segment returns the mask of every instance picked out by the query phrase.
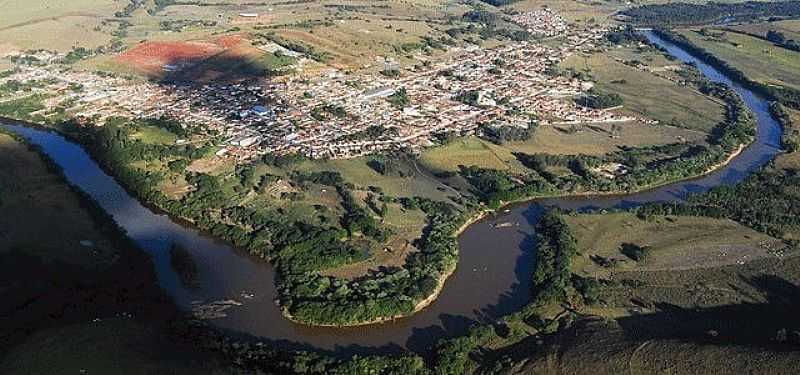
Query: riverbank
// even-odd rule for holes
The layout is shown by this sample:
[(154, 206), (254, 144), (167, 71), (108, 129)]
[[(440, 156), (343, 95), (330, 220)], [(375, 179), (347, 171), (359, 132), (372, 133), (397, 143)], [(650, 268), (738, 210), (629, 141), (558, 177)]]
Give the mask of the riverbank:
[[(315, 327), (353, 327), (384, 323), (412, 316), (423, 310), (438, 299), (447, 281), (456, 270), (458, 261), (436, 277), (436, 284), (431, 294), (414, 304), (410, 312), (363, 321), (347, 323), (327, 324), (314, 323), (299, 319), (293, 316), (285, 306), (280, 307), (281, 315), (295, 323)], [(661, 186), (667, 185), (680, 180), (668, 180), (659, 184), (647, 186), (637, 190), (624, 192), (620, 191), (606, 192), (591, 191), (576, 193), (556, 194), (545, 196), (526, 197), (512, 202), (506, 202), (496, 210), (484, 208), (468, 219), (453, 234), (454, 239), (471, 225), (491, 213), (504, 209), (509, 205), (521, 202), (528, 202), (540, 199), (556, 198), (560, 197), (565, 198), (600, 196), (617, 196), (655, 189)], [(153, 211), (170, 214), (171, 219), (185, 225), (197, 228), (188, 218), (176, 217), (155, 203), (146, 200), (142, 201)], [(739, 149), (724, 161), (706, 170), (706, 174), (726, 165), (738, 155), (743, 148), (739, 146)], [(26, 121), (25, 125), (34, 125), (34, 127), (55, 131), (60, 134), (70, 135), (52, 128), (37, 124), (31, 124)], [(108, 175), (115, 175), (113, 171), (104, 163), (99, 163)], [(693, 179), (703, 176), (698, 175), (688, 178)], [(130, 189), (126, 189), (129, 193), (133, 193)]]
[[(117, 183), (111, 179), (97, 183), (93, 180), (76, 183), (83, 189), (104, 202), (104, 207), (128, 230), (129, 236), (142, 242), (151, 254), (162, 254), (161, 239), (175, 240), (191, 251), (193, 259), (198, 262), (199, 277), (213, 281), (194, 291), (187, 291), (174, 281), (174, 273), (167, 262), (159, 267), (163, 288), (187, 303), (195, 298), (212, 301), (240, 290), (261, 291), (260, 296), (231, 311), (230, 317), (211, 323), (235, 332), (245, 332), (268, 339), (273, 345), (297, 349), (300, 344), (342, 353), (356, 346), (374, 352), (390, 346), (396, 348), (405, 346), (421, 352), (429, 350), (439, 338), (459, 336), (468, 331), (468, 319), (481, 319), (487, 305), (494, 304), (498, 297), (515, 292), (521, 302), (529, 293), (526, 280), (516, 279), (513, 274), (530, 274), (533, 263), (526, 260), (520, 269), (516, 269), (520, 257), (519, 246), (525, 233), (483, 244), (497, 250), (492, 257), (495, 275), (511, 276), (501, 283), (488, 285), (486, 277), (467, 271), (484, 265), (487, 260), (486, 253), (477, 249), (466, 251), (462, 242), (457, 269), (450, 274), (458, 277), (459, 283), (440, 290), (435, 303), (397, 324), (376, 325), (373, 332), (366, 327), (353, 330), (334, 328), (327, 329), (299, 327), (285, 319), (272, 301), (272, 268), (267, 264), (231, 251), (230, 247), (202, 238), (198, 234), (148, 210), (139, 210), (136, 200), (116, 192), (112, 194), (95, 188), (99, 185)], [(758, 132), (758, 143), (741, 152), (741, 158), (732, 158), (730, 173), (673, 185), (644, 196), (624, 195), (625, 202), (642, 203), (664, 200), (678, 200), (690, 193), (727, 183), (739, 182), (748, 172), (759, 167), (776, 152), (769, 144), (777, 144), (772, 132)], [(96, 173), (91, 160), (74, 161), (76, 153), (63, 154), (63, 148), (76, 147), (59, 144), (69, 142), (52, 134), (46, 137), (32, 131), (25, 133), (37, 139), (55, 158), (64, 157), (59, 162), (68, 164), (67, 173), (81, 176)], [(546, 204), (562, 207), (616, 207), (622, 200), (599, 198), (578, 202), (553, 201)], [(529, 207), (514, 207), (509, 214), (524, 220)], [(476, 229), (470, 241), (486, 235), (488, 228)], [(510, 312), (507, 304), (503, 310), (489, 313), (492, 318)], [(473, 223), (465, 229), (465, 234), (482, 225)], [(466, 319), (442, 321), (442, 316)], [(778, 125), (768, 122), (764, 126), (770, 129)], [(514, 302), (513, 309), (519, 308), (519, 302)], [(522, 285), (517, 291), (513, 285)], [(159, 239), (152, 237), (157, 232)]]
[(652, 29), (652, 33), (658, 37), (679, 47), (695, 56), (698, 59), (722, 72), (730, 79), (735, 82), (772, 101), (776, 101), (793, 108), (800, 110), (800, 91), (791, 88), (780, 86), (771, 86), (754, 80), (749, 77), (741, 70), (733, 66), (726, 61), (721, 59), (707, 50), (695, 44), (684, 36), (663, 28)]
[(167, 342), (161, 339), (171, 323), (186, 318), (159, 286), (152, 260), (135, 244), (96, 201), (68, 179), (62, 168), (37, 146), (17, 135), (0, 128), (1, 165), (0, 178), (3, 193), (0, 206), (0, 244), (0, 298), (3, 302), (0, 330), (0, 373), (46, 373), (87, 371), (93, 373), (142, 373), (157, 368), (177, 374), (217, 371), (214, 354), (198, 350), (182, 343)]
[(597, 197), (623, 197), (628, 195), (645, 193), (680, 182), (690, 182), (702, 178), (719, 170), (727, 166), (732, 162), (745, 150), (754, 142), (748, 144), (740, 144), (739, 147), (721, 162), (713, 165), (708, 168), (702, 173), (691, 177), (678, 179), (672, 179), (659, 183), (633, 190), (625, 191), (593, 191), (577, 192), (565, 194), (539, 195), (531, 197), (527, 197), (507, 202), (503, 201), (501, 206), (496, 209), (486, 209), (490, 212), (495, 212), (506, 209), (513, 205), (535, 202), (539, 200), (552, 199), (588, 198)]
[[(420, 312), (435, 302), (443, 290), (448, 279), (454, 274), (458, 267), (456, 262), (453, 266), (441, 274), (436, 280), (437, 284), (432, 294), (416, 303), (412, 311), (408, 314), (400, 314), (389, 317), (384, 317), (368, 321), (358, 322), (343, 324), (311, 324), (295, 319), (284, 306), (281, 310), (284, 316), (289, 320), (297, 324), (319, 327), (337, 328), (366, 326), (392, 322), (401, 319), (408, 318)], [(457, 238), (467, 229), (473, 224), (495, 211), (490, 209), (484, 209), (471, 216), (454, 232), (453, 237)]]
[[(524, 198), (515, 201), (505, 202), (496, 209), (484, 207), (471, 217), (455, 232), (454, 236), (457, 237), (472, 225), (491, 214), (503, 211), (513, 205), (533, 202), (544, 199), (549, 199), (587, 197), (585, 198), (604, 196), (608, 197), (629, 195), (651, 191), (678, 182), (685, 182), (699, 179), (728, 165), (751, 144), (741, 144), (722, 161), (709, 167), (701, 174), (684, 179), (670, 180), (631, 191), (623, 192), (600, 192), (594, 191), (547, 196), (539, 196)], [(447, 280), (456, 270), (457, 266), (454, 267), (441, 275), (437, 280), (437, 286), (431, 295), (417, 303), (410, 314), (401, 314), (368, 321), (337, 325), (329, 324), (310, 324), (297, 320), (284, 308), (282, 310), (286, 318), (298, 324), (325, 327), (354, 327), (385, 323), (409, 317), (421, 311), (436, 301), (444, 287)]]
[[(284, 271), (277, 276), (279, 290), (277, 298), (282, 316), (298, 324), (321, 327), (348, 327), (381, 323), (411, 316), (433, 303), (441, 293), (448, 278), (454, 273), (459, 261), (461, 250), (450, 242), (471, 224), (481, 218), (468, 218), (468, 224), (452, 233), (447, 226), (452, 217), (429, 223), (432, 228), (441, 228), (434, 237), (424, 237), (427, 248), (417, 254), (422, 262), (408, 262), (398, 273), (405, 272), (400, 288), (394, 288), (397, 280), (388, 280), (394, 273), (390, 273), (382, 289), (389, 292), (377, 298), (374, 292), (359, 287), (360, 280), (353, 282), (326, 279), (322, 280), (312, 272), (290, 274)], [(130, 160), (139, 160), (143, 154), (169, 155), (173, 151), (163, 148), (143, 149), (134, 144), (126, 148), (127, 135), (124, 121), (116, 121), (110, 130), (71, 128), (66, 127), (60, 132), (83, 144), (96, 161), (100, 162), (107, 174), (116, 176), (125, 189), (147, 205), (170, 213), (173, 220), (210, 230), (215, 236), (246, 247), (250, 253), (260, 258), (269, 260), (271, 252), (264, 249), (271, 237), (268, 229), (264, 237), (268, 241), (254, 246), (252, 239), (263, 234), (241, 227), (250, 224), (254, 229), (258, 223), (241, 219), (248, 216), (247, 210), (235, 221), (227, 222), (208, 218), (202, 210), (209, 208), (218, 209), (224, 206), (202, 197), (187, 201), (179, 201), (167, 198), (160, 189), (152, 188), (159, 182), (159, 177), (151, 178), (149, 171), (131, 166)], [(599, 188), (605, 191), (592, 190), (564, 193), (551, 186), (543, 190), (552, 193), (527, 196), (520, 194), (520, 198), (509, 202), (499, 201), (501, 209), (512, 203), (559, 197), (567, 198), (601, 196), (620, 196), (651, 190), (680, 181), (696, 179), (727, 164), (742, 151), (741, 145), (729, 156), (725, 151), (734, 148), (730, 143), (726, 146), (669, 165), (653, 174), (640, 170), (629, 179), (602, 182), (590, 181), (574, 190)], [(729, 96), (733, 121), (719, 125), (726, 131), (742, 133), (737, 140), (753, 140), (749, 127), (753, 126), (737, 98)], [(205, 175), (205, 190), (218, 188), (219, 179)], [(323, 288), (315, 291), (302, 288), (317, 283), (325, 283)], [(112, 151), (96, 144), (117, 145)], [(382, 275), (370, 280), (374, 283), (384, 279)], [(703, 166), (716, 160), (722, 160), (717, 165)], [(281, 225), (272, 225), (271, 229), (281, 230)], [(226, 197), (215, 197), (217, 203)], [(336, 296), (340, 288), (344, 294)], [(640, 186), (631, 191), (630, 186)]]

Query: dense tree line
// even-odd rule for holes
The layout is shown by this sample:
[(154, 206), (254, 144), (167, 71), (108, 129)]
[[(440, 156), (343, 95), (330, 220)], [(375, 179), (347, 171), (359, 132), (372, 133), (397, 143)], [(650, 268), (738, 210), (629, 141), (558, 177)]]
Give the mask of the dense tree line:
[(508, 142), (529, 140), (534, 134), (537, 124), (537, 123), (531, 120), (527, 127), (505, 124), (483, 124), (479, 127), (480, 133), (480, 137), (496, 144), (502, 144)]
[(443, 340), (436, 348), (436, 362), (433, 370), (433, 374), (440, 375), (460, 375), (470, 373), (475, 369), (475, 362), (470, 358), (470, 354), (490, 340), (496, 337), (497, 333), (492, 325), (476, 325), (471, 327), (469, 333), (463, 336), (447, 340)]
[[(655, 215), (677, 215), (704, 216), (718, 218), (729, 218), (762, 232), (782, 239), (788, 231), (800, 228), (800, 194), (795, 187), (800, 183), (800, 172), (795, 168), (778, 168), (773, 162), (735, 186), (719, 186), (703, 194), (691, 196), (686, 203), (655, 203), (636, 208), (637, 215), (646, 219)], [(789, 124), (788, 116), (779, 103), (773, 103), (770, 110), (784, 125), (784, 147), (787, 153), (797, 153), (797, 130)]]
[(795, 170), (768, 167), (750, 176), (737, 186), (719, 186), (704, 194), (693, 196), (687, 204), (675, 203), (650, 204), (637, 209), (637, 214), (644, 219), (656, 215), (679, 215), (702, 216), (721, 218), (729, 218), (762, 232), (781, 238), (791, 229), (800, 228), (800, 197), (795, 188), (800, 182), (800, 174)]
[(628, 25), (618, 30), (612, 30), (606, 34), (606, 39), (613, 44), (618, 45), (637, 42), (641, 42), (646, 43), (647, 39), (642, 34), (638, 32), (632, 26)]
[(458, 257), (458, 248), (455, 233), (465, 220), (465, 214), (459, 213), (450, 204), (423, 199), (415, 198), (415, 205), (424, 211), (428, 216), (430, 222), (426, 233), (416, 246), (421, 250), (409, 255), (404, 266), (400, 268), (378, 272), (359, 279), (348, 281), (322, 276), (316, 273), (307, 273), (299, 275), (288, 282), (281, 282), (281, 288), (294, 288), (289, 292), (284, 292), (283, 295), (293, 299), (284, 305), (295, 319), (314, 324), (350, 324), (397, 316), (407, 315), (412, 313), (417, 303), (434, 293), (441, 277), (451, 272), (455, 267)]
[(354, 375), (370, 374), (381, 375), (399, 374), (420, 375), (431, 373), (421, 358), (413, 355), (381, 356), (356, 356), (346, 359), (336, 359), (326, 355), (307, 351), (293, 351), (276, 349), (270, 343), (252, 340), (233, 338), (228, 334), (203, 323), (194, 321), (190, 322), (178, 321), (171, 325), (171, 334), (186, 341), (190, 341), (201, 348), (221, 354), (233, 366), (232, 373), (297, 374), (321, 374)]
[(536, 227), (537, 245), (535, 267), (531, 285), (532, 297), (531, 305), (542, 305), (559, 300), (564, 296), (565, 290), (571, 283), (570, 259), (577, 254), (577, 243), (568, 226), (558, 211), (551, 210), (542, 215)]
[(791, 1), (777, 1), (773, 2), (753, 1), (738, 3), (709, 2), (704, 4), (674, 3), (647, 5), (636, 7), (626, 10), (622, 14), (628, 16), (633, 23), (648, 25), (692, 25), (705, 24), (727, 20), (744, 21), (764, 17), (795, 17), (800, 16), (800, 1), (793, 0)]
[(597, 88), (591, 88), (586, 94), (581, 96), (575, 100), (577, 104), (594, 109), (606, 109), (623, 105), (623, 99), (619, 94), (606, 92)]
[(406, 107), (410, 104), (410, 100), (407, 94), (407, 91), (403, 86), (394, 93), (387, 98), (387, 101), (394, 106), (401, 109)]
[[(504, 38), (516, 41), (522, 41), (531, 39), (531, 34), (526, 30), (514, 26), (509, 28), (510, 25), (503, 26), (501, 17), (497, 13), (481, 9), (474, 9), (463, 14), (461, 18), (464, 21), (474, 23), (466, 26), (467, 27), (452, 28), (446, 31), (449, 36), (453, 38), (457, 38), (461, 37), (465, 34), (477, 34), (482, 39), (489, 39), (493, 38), (498, 39)], [(478, 28), (475, 24), (480, 24)]]
[(495, 25), (499, 18), (496, 13), (485, 10), (479, 10), (471, 10), (467, 12), (462, 15), (462, 19), (465, 21), (470, 22), (482, 23), (488, 25)]
[(378, 173), (385, 176), (400, 177), (408, 177), (413, 175), (414, 173), (413, 169), (403, 161), (404, 156), (400, 155), (376, 155), (367, 162), (367, 165)]
[(769, 30), (766, 34), (765, 39), (777, 45), (787, 49), (800, 52), (800, 42), (793, 39), (787, 39), (785, 35), (781, 32), (773, 30)]
[(499, 6), (497, 7), (508, 5), (519, 1), (521, 0), (479, 0), (483, 2), (490, 4), (494, 6)]
[(782, 125), (783, 131), (781, 140), (782, 146), (787, 152), (794, 152), (800, 149), (800, 124), (794, 124), (790, 115), (784, 107), (778, 102), (772, 102), (769, 108), (771, 113), (779, 122)]
[(504, 171), (481, 168), (475, 166), (461, 167), (460, 174), (473, 186), (473, 193), (491, 208), (498, 208), (506, 203), (522, 199), (536, 195), (543, 195), (549, 193), (557, 193), (554, 187), (538, 175), (533, 173), (522, 177), (515, 177)]

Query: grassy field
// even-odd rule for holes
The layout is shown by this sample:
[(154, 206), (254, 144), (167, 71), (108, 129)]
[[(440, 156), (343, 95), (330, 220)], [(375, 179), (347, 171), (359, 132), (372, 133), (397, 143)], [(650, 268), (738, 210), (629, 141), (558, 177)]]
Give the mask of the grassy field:
[[(618, 11), (636, 5), (659, 4), (673, 2), (673, 0), (638, 0), (633, 2), (623, 1), (595, 1), (573, 0), (523, 0), (513, 3), (507, 7), (522, 11), (531, 11), (547, 7), (557, 11), (570, 21), (581, 23), (612, 22), (612, 16)], [(681, 2), (688, 3), (705, 3), (709, 0), (681, 0)], [(741, 2), (747, 0), (721, 0), (717, 2)]]
[(707, 132), (724, 118), (724, 109), (721, 104), (687, 86), (682, 85), (661, 76), (668, 77), (672, 74), (660, 71), (660, 76), (652, 72), (641, 70), (624, 64), (614, 59), (615, 54), (618, 58), (628, 61), (636, 60), (647, 64), (647, 69), (662, 70), (666, 66), (679, 66), (679, 63), (671, 63), (653, 52), (637, 53), (630, 49), (623, 49), (609, 53), (595, 54), (589, 56), (573, 55), (561, 64), (562, 69), (572, 68), (576, 71), (590, 73), (601, 89), (619, 94), (623, 97), (625, 110), (659, 121), (663, 124), (673, 124), (690, 129)]
[(54, 1), (35, 0), (31, 1), (15, 0), (1, 0), (0, 7), (4, 11), (0, 15), (0, 45), (7, 43), (15, 48), (26, 49), (44, 48), (62, 51), (67, 51), (74, 46), (93, 48), (105, 44), (111, 39), (110, 26), (103, 25), (103, 19), (111, 16), (126, 5), (122, 2), (113, 0), (94, 0)]
[(174, 144), (177, 139), (175, 135), (167, 130), (160, 128), (150, 126), (146, 127), (143, 127), (138, 133), (133, 135), (132, 138), (140, 140), (145, 143), (154, 144), (167, 145)]
[[(425, 214), (419, 210), (405, 210), (397, 203), (388, 203), (386, 217), (381, 217), (367, 205), (368, 197), (378, 191), (390, 197), (421, 197), (437, 200), (448, 201), (459, 194), (440, 182), (422, 167), (416, 168), (412, 159), (403, 160), (404, 175), (381, 175), (367, 165), (368, 158), (357, 159), (305, 161), (281, 168), (263, 163), (254, 164), (253, 180), (256, 185), (249, 191), (225, 189), (231, 203), (240, 205), (264, 214), (283, 217), (288, 221), (304, 222), (322, 226), (337, 225), (346, 211), (342, 204), (342, 198), (334, 187), (311, 183), (300, 183), (291, 176), (293, 172), (305, 173), (327, 171), (340, 172), (345, 182), (355, 185), (352, 194), (357, 203), (392, 233), (385, 242), (369, 244), (370, 258), (365, 261), (333, 269), (325, 270), (325, 274), (343, 277), (356, 277), (382, 266), (398, 266), (403, 264), (407, 255), (415, 249), (412, 243), (421, 237), (427, 222)], [(193, 162), (187, 170), (219, 176), (223, 186), (239, 184), (231, 159), (210, 156)], [(182, 171), (177, 173), (168, 171), (159, 160), (149, 164), (133, 164), (145, 170), (159, 171), (165, 174), (165, 178), (159, 186), (160, 190), (169, 196), (178, 197), (189, 191), (190, 187), (181, 175)], [(154, 142), (164, 138), (163, 134), (150, 135), (139, 132), (135, 137), (149, 139)], [(258, 181), (269, 176), (270, 182), (262, 184)]]
[(41, 20), (50, 19), (81, 14), (87, 14), (104, 16), (124, 7), (124, 2), (113, 0), (81, 0), (59, 1), (55, 2), (46, 0), (0, 0), (0, 7), (4, 11), (0, 16), (0, 29), (4, 29), (17, 25), (29, 23), (35, 23)]
[(744, 72), (749, 78), (766, 84), (777, 85), (783, 85), (795, 88), (800, 88), (800, 77), (797, 73), (800, 69), (800, 53), (776, 46), (770, 42), (759, 39), (751, 36), (738, 33), (726, 32), (719, 37), (704, 36), (695, 31), (685, 30), (680, 33), (687, 37), (694, 43), (707, 50), (728, 63)]
[(523, 167), (509, 151), (498, 146), (475, 137), (466, 137), (458, 139), (440, 147), (436, 147), (425, 151), (421, 155), (420, 160), (425, 166), (431, 169), (439, 171), (458, 171), (460, 165), (467, 166), (476, 165), (487, 168), (504, 170), (513, 169), (522, 170)]
[[(596, 302), (571, 302), (578, 315), (562, 320), (562, 328), (554, 335), (544, 338), (528, 337), (488, 354), (486, 358), (498, 358), (485, 368), (503, 361), (512, 373), (554, 373), (577, 374), (612, 373), (648, 374), (741, 373), (792, 373), (800, 353), (780, 335), (799, 328), (794, 315), (800, 293), (800, 259), (794, 250), (779, 255), (764, 255), (763, 243), (776, 240), (729, 221), (694, 217), (658, 217), (651, 221), (643, 221), (628, 213), (570, 215), (566, 218), (578, 240), (579, 255), (573, 260), (573, 272), (585, 277), (600, 277), (605, 280), (595, 288)], [(629, 261), (608, 269), (601, 269), (589, 260), (590, 254), (610, 258), (626, 258), (618, 251), (622, 242), (653, 246), (649, 258), (640, 264)], [(736, 257), (729, 256), (735, 250)]]
[(378, 173), (367, 165), (368, 158), (357, 158), (355, 159), (345, 159), (307, 162), (299, 166), (298, 170), (311, 171), (338, 171), (346, 181), (352, 183), (358, 187), (365, 188), (376, 186), (382, 189), (387, 195), (399, 197), (409, 197), (418, 196), (438, 200), (446, 200), (455, 193), (445, 190), (444, 186), (434, 178), (425, 173), (422, 169), (417, 169), (410, 160), (406, 162), (406, 168), (412, 175), (406, 177), (396, 176), (385, 176)]
[(743, 33), (763, 38), (765, 38), (768, 31), (772, 30), (781, 32), (789, 39), (800, 40), (800, 20), (785, 20), (783, 21), (752, 23), (747, 23), (730, 27), (730, 29)]
[[(676, 216), (657, 217), (652, 220), (643, 220), (630, 213), (615, 213), (611, 214), (593, 214), (568, 216), (567, 220), (577, 239), (582, 254), (573, 260), (574, 271), (584, 275), (599, 276), (626, 270), (673, 270), (716, 267), (772, 256), (774, 250), (785, 247), (782, 243), (776, 239), (743, 226), (733, 221), (700, 217)], [(650, 256), (643, 261), (636, 262), (625, 256), (621, 249), (626, 243), (642, 247), (650, 247)], [(618, 261), (617, 266), (605, 269), (591, 260), (597, 256)]]
[[(470, 8), (441, 0), (384, 1), (377, 5), (369, 1), (307, 2), (290, 2), (273, 0), (256, 3), (249, 1), (208, 2), (202, 6), (198, 4), (170, 5), (158, 11), (151, 0), (146, 1), (127, 17), (115, 17), (129, 2), (118, 0), (84, 0), (53, 2), (41, 0), (25, 2), (18, 0), (2, 0), (0, 6), (4, 11), (0, 16), (0, 52), (8, 50), (45, 48), (51, 50), (66, 51), (78, 46), (92, 49), (109, 43), (113, 39), (119, 39), (125, 46), (132, 47), (144, 40), (168, 41), (212, 39), (219, 35), (273, 33), (290, 40), (302, 42), (328, 54), (332, 58), (326, 63), (341, 68), (356, 69), (374, 65), (385, 56), (393, 56), (405, 64), (417, 63), (416, 51), (400, 51), (399, 46), (419, 43), (423, 36), (442, 36), (447, 26), (444, 19), (449, 15), (458, 17)], [(105, 56), (99, 56), (82, 63), (83, 67), (120, 72)], [(242, 18), (239, 13), (257, 13), (257, 18)], [(120, 27), (120, 22), (126, 22), (128, 27)]]
[(548, 341), (548, 345), (543, 349), (531, 340), (524, 340), (503, 353), (516, 364), (510, 367), (510, 373), (541, 374), (686, 374), (792, 374), (799, 357), (798, 352), (788, 349), (786, 345), (769, 347), (715, 342), (711, 344), (702, 338), (690, 340), (683, 338), (651, 338), (635, 339), (626, 324), (611, 320), (590, 318), (581, 320)]
[(424, 228), (427, 224), (427, 219), (424, 213), (418, 210), (405, 210), (398, 204), (389, 204), (387, 216), (381, 221), (393, 232), (385, 247), (372, 250), (370, 258), (364, 261), (355, 263), (332, 269), (321, 271), (323, 275), (352, 279), (366, 275), (369, 271), (377, 271), (384, 267), (399, 267), (405, 264), (408, 255), (418, 250), (413, 244), (414, 240), (422, 237)]
[(443, 146), (429, 149), (422, 153), (420, 160), (426, 167), (436, 171), (457, 171), (460, 165), (468, 166), (473, 165), (488, 168), (524, 172), (524, 168), (516, 159), (512, 153), (518, 152), (531, 154), (538, 153), (569, 155), (583, 154), (592, 155), (603, 155), (618, 151), (621, 146), (640, 146), (666, 144), (685, 141), (694, 142), (703, 142), (707, 134), (696, 131), (660, 125), (648, 125), (635, 122), (620, 124), (616, 136), (612, 136), (611, 126), (607, 124), (583, 125), (574, 130), (561, 126), (543, 126), (537, 129), (532, 138), (526, 141), (511, 142), (499, 145), (473, 137), (461, 138)]

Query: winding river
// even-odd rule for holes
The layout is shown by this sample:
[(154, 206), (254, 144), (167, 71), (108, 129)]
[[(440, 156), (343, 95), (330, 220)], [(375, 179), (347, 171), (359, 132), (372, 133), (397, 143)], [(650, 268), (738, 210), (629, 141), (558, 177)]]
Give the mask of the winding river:
[[(193, 229), (176, 223), (166, 216), (153, 212), (133, 198), (95, 163), (81, 147), (52, 132), (16, 125), (3, 125), (42, 148), (63, 170), (68, 180), (94, 198), (154, 260), (160, 285), (184, 308), (189, 309), (194, 303), (233, 299), (244, 303), (227, 310), (227, 317), (211, 320), (212, 324), (233, 334), (255, 336), (278, 347), (293, 349), (314, 349), (340, 355), (356, 353), (389, 353), (407, 350), (424, 353), (441, 338), (464, 334), (471, 323), (490, 321), (518, 309), (527, 303), (534, 253), (533, 228), (545, 205), (573, 209), (628, 207), (647, 202), (682, 200), (690, 193), (701, 192), (718, 185), (736, 183), (773, 158), (779, 151), (781, 127), (769, 114), (767, 101), (749, 90), (732, 82), (719, 71), (699, 61), (678, 47), (648, 33), (647, 37), (684, 62), (694, 63), (711, 80), (731, 85), (744, 99), (758, 119), (758, 139), (726, 166), (701, 178), (680, 182), (645, 192), (618, 196), (584, 197), (539, 200), (506, 207), (501, 213), (484, 219), (469, 227), (459, 238), (461, 249), (458, 269), (448, 281), (437, 301), (412, 317), (385, 324), (348, 328), (315, 328), (298, 325), (284, 319), (275, 303), (274, 271), (269, 264), (242, 253)], [(189, 250), (199, 272), (199, 286), (187, 290), (170, 265), (168, 246), (174, 241)], [(501, 222), (519, 223), (508, 227), (494, 227)]]

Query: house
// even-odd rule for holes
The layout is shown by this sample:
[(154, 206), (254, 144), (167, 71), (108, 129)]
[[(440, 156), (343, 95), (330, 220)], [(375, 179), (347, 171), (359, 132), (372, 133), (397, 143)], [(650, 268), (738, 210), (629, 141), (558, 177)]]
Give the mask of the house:
[(272, 117), (275, 113), (270, 109), (264, 106), (259, 105), (252, 107), (252, 112), (256, 115), (262, 117)]
[(395, 94), (396, 90), (394, 88), (387, 86), (383, 86), (377, 88), (365, 91), (362, 95), (362, 99), (368, 100), (374, 98), (388, 97)]

